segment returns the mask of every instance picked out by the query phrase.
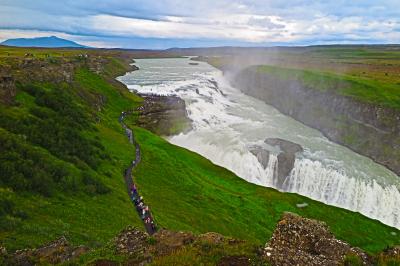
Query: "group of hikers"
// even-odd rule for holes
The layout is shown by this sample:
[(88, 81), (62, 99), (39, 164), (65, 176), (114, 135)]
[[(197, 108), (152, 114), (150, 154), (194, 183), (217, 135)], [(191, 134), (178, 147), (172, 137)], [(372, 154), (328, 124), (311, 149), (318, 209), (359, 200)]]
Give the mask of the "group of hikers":
[(150, 212), (149, 206), (145, 205), (143, 199), (143, 197), (138, 194), (136, 186), (133, 182), (130, 188), (130, 196), (133, 203), (135, 204), (137, 212), (143, 221), (148, 232), (150, 228), (150, 232), (155, 232), (156, 230), (155, 224)]
[(127, 185), (129, 188), (129, 195), (131, 199), (135, 206), (138, 213), (145, 225), (146, 231), (150, 234), (156, 233), (156, 228), (155, 223), (151, 215), (150, 211), (149, 206), (145, 205), (144, 200), (143, 202), (143, 197), (138, 194), (137, 188), (133, 181), (132, 176), (132, 170), (136, 165), (140, 159), (140, 150), (138, 144), (134, 142), (133, 134), (132, 130), (127, 127), (123, 122), (124, 117), (125, 119), (126, 112), (122, 112), (119, 121), (122, 125), (126, 132), (127, 136), (129, 139), (130, 143), (135, 144), (135, 160), (133, 160), (131, 165), (125, 172), (125, 177)]

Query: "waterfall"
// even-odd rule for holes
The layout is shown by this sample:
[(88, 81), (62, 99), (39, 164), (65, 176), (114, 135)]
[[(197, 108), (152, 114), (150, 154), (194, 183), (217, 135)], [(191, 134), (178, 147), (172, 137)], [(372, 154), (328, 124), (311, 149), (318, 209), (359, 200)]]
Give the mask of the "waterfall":
[[(294, 167), (290, 174), (285, 180), (284, 185), (281, 189), (288, 192), (294, 192), (328, 204), (352, 210), (357, 211), (369, 217), (380, 220), (387, 224), (398, 228), (400, 225), (399, 215), (400, 211), (400, 193), (396, 186), (392, 185), (384, 187), (373, 180), (367, 181), (347, 176), (343, 171), (324, 166), (320, 161), (314, 161), (304, 158), (296, 159)], [(272, 160), (276, 156), (270, 156)]]
[[(143, 93), (153, 93), (163, 95), (176, 95), (185, 101), (189, 117), (193, 122), (191, 131), (167, 139), (172, 143), (194, 151), (209, 159), (213, 162), (228, 169), (249, 182), (264, 186), (271, 187), (284, 191), (297, 193), (324, 203), (359, 212), (371, 218), (377, 219), (389, 225), (400, 228), (400, 178), (391, 171), (367, 158), (328, 140), (317, 130), (310, 128), (279, 112), (274, 108), (254, 98), (245, 95), (228, 83), (221, 72), (204, 63), (194, 66), (188, 66), (188, 59), (137, 59), (136, 63), (140, 69), (120, 78), (130, 88)], [(292, 171), (283, 181), (278, 179), (278, 151), (270, 151), (268, 163), (263, 166), (256, 156), (248, 150), (255, 146), (265, 149), (265, 138), (281, 138), (301, 145), (305, 151), (296, 158)]]
[(265, 177), (266, 183), (265, 185), (272, 187), (277, 187), (278, 165), (278, 160), (277, 155), (273, 154), (270, 154), (267, 166), (265, 169)]

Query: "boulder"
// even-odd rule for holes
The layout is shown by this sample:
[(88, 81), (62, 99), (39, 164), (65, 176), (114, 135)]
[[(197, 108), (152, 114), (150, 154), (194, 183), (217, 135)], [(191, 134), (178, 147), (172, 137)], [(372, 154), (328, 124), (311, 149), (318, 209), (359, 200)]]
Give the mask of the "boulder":
[(149, 238), (148, 234), (134, 227), (129, 226), (121, 232), (114, 240), (115, 249), (118, 254), (123, 254), (133, 256), (140, 257), (144, 255), (148, 249), (149, 245)]
[(292, 213), (284, 213), (275, 230), (272, 237), (265, 247), (264, 252), (265, 259), (272, 265), (343, 265), (346, 257), (350, 255), (355, 256), (366, 265), (371, 265), (371, 260), (368, 255), (359, 249), (351, 247), (349, 244), (335, 238), (325, 223), (315, 220), (304, 218)]

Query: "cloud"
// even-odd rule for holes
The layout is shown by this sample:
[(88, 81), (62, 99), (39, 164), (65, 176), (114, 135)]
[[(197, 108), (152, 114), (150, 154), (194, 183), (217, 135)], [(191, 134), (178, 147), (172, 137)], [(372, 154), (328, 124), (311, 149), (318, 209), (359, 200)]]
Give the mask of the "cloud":
[(173, 20), (152, 20), (131, 18), (119, 17), (107, 15), (96, 15), (88, 19), (88, 23), (93, 31), (109, 35), (124, 36), (132, 35), (141, 37), (162, 38), (179, 38), (186, 39), (188, 38), (234, 40), (238, 41), (257, 42), (262, 42), (268, 39), (275, 41), (286, 41), (286, 39), (280, 37), (276, 32), (278, 28), (275, 24), (274, 29), (269, 31), (263, 26), (256, 26), (248, 24), (250, 17), (237, 15), (235, 16), (226, 16), (222, 18), (212, 18), (209, 23), (191, 19), (174, 17)]
[[(135, 47), (133, 43), (146, 43), (142, 39), (147, 38), (170, 45), (175, 43), (165, 40), (175, 40), (178, 47), (180, 43), (196, 45), (196, 39), (199, 45), (209, 44), (254, 45), (287, 44), (310, 44), (344, 40), (350, 43), (366, 41), (376, 43), (400, 42), (399, 32), (400, 24), (400, 11), (397, 0), (374, 1), (368, 0), (362, 1), (358, 0), (350, 1), (341, 0), (331, 1), (296, 0), (281, 1), (275, 0), (199, 0), (194, 5), (192, 1), (174, 0), (155, 1), (133, 0), (118, 0), (114, 1), (96, 0), (67, 0), (63, 1), (29, 0), (3, 0), (0, 4), (0, 36), (18, 37), (22, 34), (44, 34), (51, 33), (60, 37), (65, 36), (73, 40), (80, 40), (85, 44), (108, 46)], [(131, 39), (132, 46), (128, 45)]]

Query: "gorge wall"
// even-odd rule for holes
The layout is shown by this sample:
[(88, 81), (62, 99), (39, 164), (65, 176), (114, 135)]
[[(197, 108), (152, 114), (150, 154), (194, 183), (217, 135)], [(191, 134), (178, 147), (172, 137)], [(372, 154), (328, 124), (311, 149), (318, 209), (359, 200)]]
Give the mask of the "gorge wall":
[(313, 88), (309, 88), (294, 78), (283, 78), (259, 71), (257, 66), (251, 66), (237, 72), (229, 78), (233, 85), (246, 94), (259, 99), (276, 108), (283, 113), (290, 116), (303, 123), (320, 131), (328, 138), (376, 161), (400, 175), (400, 110), (392, 109), (358, 101), (353, 98), (336, 94), (333, 90), (317, 90)]

